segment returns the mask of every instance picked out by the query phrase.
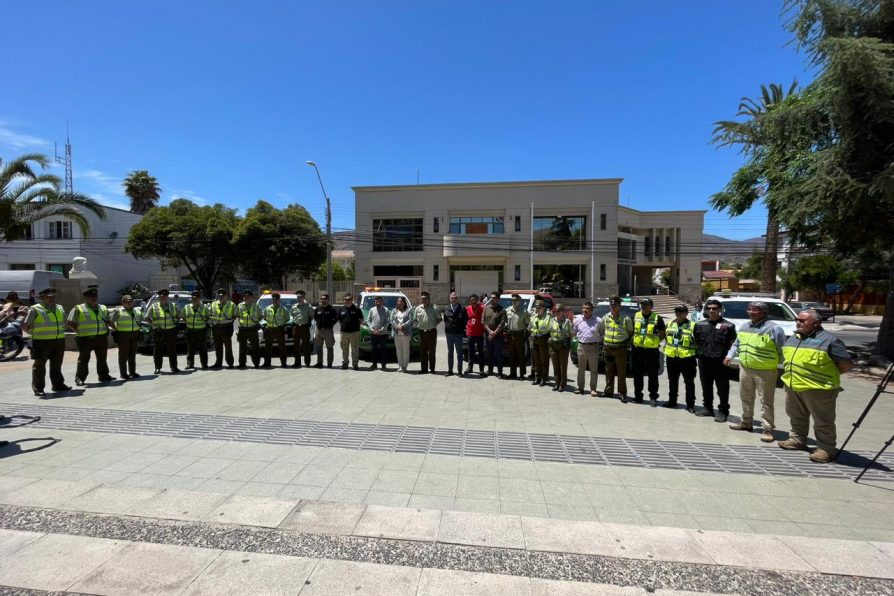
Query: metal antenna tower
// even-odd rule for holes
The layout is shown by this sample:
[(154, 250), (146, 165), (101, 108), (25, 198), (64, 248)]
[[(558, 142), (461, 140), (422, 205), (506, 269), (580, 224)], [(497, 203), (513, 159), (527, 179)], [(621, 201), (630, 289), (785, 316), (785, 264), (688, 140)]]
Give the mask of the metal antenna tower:
[(66, 142), (65, 146), (64, 157), (59, 157), (57, 149), (57, 144), (54, 142), (54, 156), (55, 162), (65, 166), (65, 170), (64, 191), (67, 193), (73, 193), (72, 154), (67, 120), (66, 125)]

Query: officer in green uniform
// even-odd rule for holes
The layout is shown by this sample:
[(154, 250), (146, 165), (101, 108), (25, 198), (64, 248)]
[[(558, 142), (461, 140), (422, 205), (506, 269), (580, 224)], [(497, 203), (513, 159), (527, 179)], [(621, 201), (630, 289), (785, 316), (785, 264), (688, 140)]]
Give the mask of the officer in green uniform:
[(571, 342), (574, 332), (571, 321), (567, 319), (564, 305), (556, 304), (556, 316), (550, 320), (549, 331), (549, 350), (553, 365), (555, 380), (553, 391), (564, 392), (567, 388), (567, 368)]
[[(526, 375), (526, 367), (527, 361), (526, 348), (528, 328), (530, 323), (530, 315), (527, 310), (523, 308), (521, 296), (517, 294), (511, 294), (511, 307), (506, 310), (506, 329), (508, 333), (508, 344), (510, 356), (510, 380), (519, 379), (524, 380)], [(519, 376), (515, 375), (518, 368)]]
[(107, 383), (113, 381), (114, 377), (110, 376), (107, 361), (109, 322), (109, 312), (107, 306), (98, 304), (98, 289), (94, 285), (83, 292), (84, 302), (71, 310), (68, 316), (68, 325), (71, 330), (76, 332), (76, 341), (79, 352), (75, 378), (75, 384), (83, 387), (89, 372), (88, 367), (92, 352), (96, 357), (96, 370), (100, 383)]
[(303, 358), (304, 366), (310, 367), (311, 358), (311, 349), (310, 330), (311, 324), (314, 319), (314, 310), (305, 299), (305, 291), (300, 289), (296, 291), (296, 301), (291, 310), (291, 320), (293, 340), (293, 351), (296, 358), (292, 368), (301, 368)]
[(210, 322), (215, 351), (215, 361), (211, 369), (221, 369), (224, 358), (229, 369), (234, 367), (234, 361), (232, 343), (233, 328), (236, 306), (230, 299), (227, 292), (224, 288), (219, 288), (217, 292), (218, 299), (212, 302), (210, 308)]
[(818, 448), (810, 456), (810, 460), (816, 463), (830, 463), (837, 454), (836, 446), (837, 440), (835, 423), (837, 395), (842, 391), (840, 384), (840, 374), (850, 370), (853, 364), (845, 345), (841, 340), (823, 329), (820, 315), (814, 310), (805, 310), (798, 314), (796, 320), (796, 333), (788, 338), (783, 347), (784, 361), (782, 379), (786, 394), (786, 413), (790, 416), (791, 428), (789, 438), (779, 443), (779, 447), (789, 450), (807, 450), (806, 441), (812, 416)]
[(261, 318), (261, 312), (252, 291), (246, 290), (243, 295), (243, 301), (236, 306), (236, 317), (239, 323), (237, 335), (237, 340), (239, 347), (239, 368), (244, 370), (247, 366), (247, 359), (249, 351), (254, 368), (260, 368), (260, 355), (259, 330)]
[(607, 397), (614, 397), (615, 375), (618, 379), (618, 388), (622, 403), (627, 403), (626, 365), (630, 340), (634, 330), (632, 320), (627, 316), (620, 313), (621, 298), (615, 295), (609, 299), (610, 311), (601, 320), (599, 328), (603, 341), (605, 361), (606, 383), (603, 395)]
[(265, 346), (265, 358), (264, 367), (267, 368), (271, 367), (272, 352), (274, 342), (276, 342), (278, 353), (282, 367), (287, 367), (287, 352), (285, 336), (285, 328), (290, 322), (290, 315), (288, 309), (281, 305), (281, 295), (275, 292), (271, 294), (272, 304), (265, 309), (263, 315), (266, 322), (266, 327), (264, 328)]
[(182, 310), (181, 314), (186, 324), (187, 354), (186, 369), (195, 369), (195, 356), (198, 354), (202, 369), (208, 369), (208, 357), (207, 342), (208, 326), (211, 315), (209, 306), (202, 303), (202, 294), (198, 289), (191, 292), (191, 303), (186, 305)]
[(549, 376), (549, 348), (550, 326), (552, 319), (544, 301), (538, 300), (535, 304), (535, 314), (530, 320), (529, 327), (532, 349), (532, 358), (534, 379), (532, 385), (546, 386)]
[(688, 307), (682, 303), (674, 307), (675, 319), (667, 325), (666, 334), (666, 342), (664, 348), (669, 387), (668, 400), (661, 405), (666, 408), (676, 408), (679, 389), (679, 380), (681, 375), (684, 380), (686, 408), (689, 413), (695, 413), (695, 405), (696, 349), (693, 334), (693, 324), (688, 318)]
[(55, 303), (55, 290), (48, 288), (38, 292), (41, 302), (31, 307), (23, 324), (23, 330), (31, 334), (32, 342), (31, 356), (33, 360), (32, 373), (32, 389), (36, 397), (45, 397), (46, 366), (49, 361), (49, 372), (52, 390), (57, 392), (71, 390), (70, 386), (65, 385), (65, 380), (61, 369), (65, 351), (65, 313), (63, 308)]
[(177, 357), (177, 327), (180, 316), (177, 306), (169, 302), (169, 291), (166, 287), (157, 291), (158, 300), (148, 310), (145, 314), (145, 320), (149, 322), (152, 328), (154, 344), (153, 349), (153, 356), (155, 367), (154, 375), (160, 374), (164, 356), (167, 355), (171, 372), (175, 373), (179, 372)]
[(645, 298), (640, 301), (640, 311), (634, 316), (634, 330), (632, 338), (632, 356), (635, 402), (642, 403), (644, 395), (644, 375), (648, 376), (648, 389), (651, 407), (657, 407), (658, 389), (659, 389), (658, 374), (660, 366), (660, 357), (659, 348), (661, 340), (665, 338), (665, 324), (663, 318), (653, 311), (653, 301), (649, 298)]
[(109, 324), (113, 331), (113, 336), (118, 347), (118, 361), (120, 377), (125, 381), (139, 376), (135, 369), (136, 354), (140, 335), (140, 322), (142, 318), (141, 309), (134, 307), (132, 295), (123, 295), (121, 306), (111, 311)]

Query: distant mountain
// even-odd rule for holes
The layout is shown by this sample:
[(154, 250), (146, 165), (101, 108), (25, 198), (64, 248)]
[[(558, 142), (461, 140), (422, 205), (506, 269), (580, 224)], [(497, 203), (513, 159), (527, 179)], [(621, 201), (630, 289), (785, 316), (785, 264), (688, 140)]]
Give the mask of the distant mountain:
[(334, 250), (354, 250), (355, 246), (355, 234), (354, 230), (343, 231), (333, 232)]
[(744, 240), (734, 240), (714, 235), (707, 234), (703, 234), (703, 245), (702, 250), (703, 260), (718, 260), (733, 263), (743, 263), (754, 252), (763, 250), (766, 240), (762, 237), (757, 237)]

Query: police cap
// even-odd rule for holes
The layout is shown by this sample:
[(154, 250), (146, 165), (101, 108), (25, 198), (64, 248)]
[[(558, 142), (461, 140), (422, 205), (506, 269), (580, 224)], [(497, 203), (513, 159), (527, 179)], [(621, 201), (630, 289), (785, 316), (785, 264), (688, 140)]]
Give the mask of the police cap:
[(276, 292), (274, 292), (271, 294), (271, 298), (274, 299), (280, 299), (281, 297), (280, 293)]
[(169, 296), (169, 291), (167, 288), (163, 288), (159, 290), (158, 290), (157, 294), (160, 296)]
[(197, 290), (193, 290), (191, 293), (191, 296), (201, 298), (202, 294), (201, 295), (201, 291)]
[(98, 296), (98, 289), (95, 287), (90, 287), (81, 294), (85, 297), (90, 296)]
[(50, 288), (47, 288), (42, 290), (37, 294), (40, 296), (53, 296), (57, 293), (54, 289)]
[(612, 305), (619, 305), (621, 304), (621, 300), (619, 296), (613, 296), (609, 299), (609, 303)]
[(689, 311), (688, 307), (684, 304), (679, 304), (674, 307), (674, 312), (687, 312)]
[(640, 300), (640, 304), (641, 306), (645, 305), (649, 306), (653, 306), (654, 304), (653, 300), (650, 298), (644, 298)]
[(227, 291), (223, 288), (219, 288), (217, 291), (217, 295), (219, 296), (223, 296), (227, 295)]

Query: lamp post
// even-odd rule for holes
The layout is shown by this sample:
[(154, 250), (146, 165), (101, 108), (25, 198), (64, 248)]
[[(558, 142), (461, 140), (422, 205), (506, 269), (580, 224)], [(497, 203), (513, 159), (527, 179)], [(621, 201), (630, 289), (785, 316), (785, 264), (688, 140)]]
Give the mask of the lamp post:
[(313, 161), (307, 160), (306, 164), (314, 168), (320, 184), (326, 203), (326, 232), (327, 254), (327, 292), (331, 300), (333, 299), (332, 258), (332, 239), (331, 216), (331, 206), (330, 199), (326, 192), (317, 164)]

